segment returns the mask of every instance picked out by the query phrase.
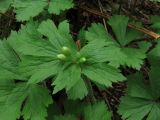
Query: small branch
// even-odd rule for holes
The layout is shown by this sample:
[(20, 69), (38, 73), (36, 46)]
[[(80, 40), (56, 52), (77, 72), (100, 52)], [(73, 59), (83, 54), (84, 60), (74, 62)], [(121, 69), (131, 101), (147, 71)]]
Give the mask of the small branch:
[(0, 12), (0, 15), (2, 15), (11, 19), (15, 20), (15, 18), (10, 16), (10, 15), (3, 13)]
[[(98, 2), (101, 13), (103, 13), (103, 8), (102, 4), (100, 0), (98, 0)], [(106, 30), (107, 31), (108, 31), (106, 21), (103, 17), (103, 23)]]
[(98, 88), (98, 90), (100, 94), (103, 98), (107, 105), (110, 110), (111, 110), (111, 107), (109, 101), (104, 93)]
[(135, 29), (146, 34), (151, 36), (152, 37), (156, 39), (160, 38), (160, 35), (156, 33), (145, 28), (136, 26), (132, 24), (128, 24), (128, 27)]
[[(139, 27), (132, 24), (128, 24), (128, 27), (135, 29), (148, 35), (155, 39), (156, 39), (160, 38), (160, 34), (158, 34), (154, 32), (143, 27)], [(104, 18), (108, 19), (110, 17), (107, 15), (102, 13), (95, 10), (89, 9), (90, 8), (86, 8), (79, 6), (77, 7), (79, 8), (86, 11), (91, 13), (95, 15), (97, 15)]]

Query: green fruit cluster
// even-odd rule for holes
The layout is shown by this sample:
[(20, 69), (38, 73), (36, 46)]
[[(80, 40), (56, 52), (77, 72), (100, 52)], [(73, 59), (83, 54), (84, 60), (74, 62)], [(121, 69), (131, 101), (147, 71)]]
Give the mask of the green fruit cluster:
[[(59, 60), (64, 61), (68, 60), (68, 59), (71, 55), (71, 49), (65, 46), (64, 45), (61, 49), (61, 53), (57, 55), (57, 57)], [(80, 63), (85, 63), (87, 60), (85, 57), (81, 56), (82, 55), (78, 52), (76, 53), (77, 61), (75, 62)]]

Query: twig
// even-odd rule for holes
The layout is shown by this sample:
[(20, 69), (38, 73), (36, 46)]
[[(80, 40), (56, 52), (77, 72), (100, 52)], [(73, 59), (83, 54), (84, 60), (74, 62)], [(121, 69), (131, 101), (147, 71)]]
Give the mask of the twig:
[(129, 27), (137, 30), (146, 34), (147, 34), (156, 39), (160, 38), (160, 35), (156, 33), (145, 28), (136, 26), (132, 24), (128, 24)]
[[(156, 39), (160, 38), (160, 34), (158, 34), (154, 32), (143, 27), (139, 27), (132, 24), (128, 24), (128, 27), (135, 29), (148, 35), (155, 39)], [(108, 19), (110, 17), (108, 15), (98, 12), (98, 11), (87, 8), (86, 8), (79, 6), (78, 5), (79, 8), (86, 11), (91, 13), (95, 15), (97, 15), (104, 18)]]
[(111, 107), (109, 101), (106, 96), (106, 94), (105, 96), (99, 88), (98, 89), (98, 90), (101, 95), (105, 101), (109, 109), (111, 110)]
[[(103, 13), (102, 5), (100, 0), (98, 0), (98, 2), (101, 13)], [(106, 21), (103, 17), (103, 23), (106, 30), (107, 31), (108, 31), (106, 23)]]
[(11, 19), (15, 20), (15, 18), (10, 16), (10, 15), (3, 13), (0, 12), (0, 15), (2, 15)]

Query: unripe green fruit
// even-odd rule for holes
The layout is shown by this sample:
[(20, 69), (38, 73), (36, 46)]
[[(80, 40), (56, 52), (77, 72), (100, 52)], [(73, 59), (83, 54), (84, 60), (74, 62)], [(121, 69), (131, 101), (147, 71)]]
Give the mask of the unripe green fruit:
[(62, 49), (62, 53), (65, 55), (70, 55), (71, 53), (71, 52), (70, 48), (69, 48), (65, 46), (63, 46)]
[(83, 63), (86, 62), (86, 58), (84, 57), (83, 57), (79, 59), (79, 63)]
[(59, 54), (58, 53), (57, 58), (64, 61), (64, 59), (65, 61), (67, 57), (63, 54)]

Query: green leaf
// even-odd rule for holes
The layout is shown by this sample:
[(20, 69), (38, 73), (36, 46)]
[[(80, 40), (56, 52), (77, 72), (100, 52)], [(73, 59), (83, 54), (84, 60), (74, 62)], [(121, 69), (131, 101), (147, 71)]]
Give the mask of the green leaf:
[(57, 77), (53, 83), (52, 85), (55, 85), (53, 93), (55, 94), (56, 93), (61, 90), (65, 88), (67, 92), (69, 90), (73, 87), (73, 86), (77, 84), (80, 79), (81, 74), (81, 70), (79, 66), (77, 65), (73, 65), (75, 64), (68, 66), (63, 69), (59, 72)]
[(46, 0), (34, 0), (36, 1), (29, 0), (25, 1), (21, 0), (1, 0), (0, 3), (0, 12), (4, 13), (5, 12), (8, 10), (10, 6), (14, 7), (16, 9), (14, 9), (16, 13), (16, 19), (19, 21), (27, 21), (37, 16), (44, 11), (45, 8), (47, 8), (49, 12), (50, 13), (52, 14), (53, 13), (57, 15), (58, 15), (62, 12), (69, 9), (74, 7), (73, 0), (52, 0), (49, 2)]
[[(126, 34), (125, 39), (122, 43), (124, 45), (126, 45), (135, 40), (139, 38), (142, 34), (142, 33), (135, 29), (129, 28), (127, 28), (127, 30)], [(135, 24), (135, 26), (140, 26), (140, 27), (143, 25), (140, 25), (137, 23), (133, 23), (133, 26)]]
[(83, 79), (81, 79), (68, 91), (67, 92), (68, 98), (73, 100), (78, 99), (83, 99), (86, 95), (87, 97), (88, 92), (85, 82), (84, 83)]
[(17, 69), (19, 61), (19, 59), (15, 52), (14, 51), (8, 44), (8, 43), (5, 42), (7, 41), (1, 41), (0, 39), (0, 64), (1, 62), (0, 67), (0, 80), (5, 80), (20, 79), (18, 80), (22, 79), (20, 80), (24, 79), (22, 80), (26, 79), (24, 78), (18, 73)]
[(56, 74), (59, 64), (55, 59), (57, 59), (56, 56), (58, 52), (54, 49), (53, 48), (49, 41), (42, 39), (42, 35), (37, 31), (37, 27), (38, 27), (36, 23), (30, 22), (17, 33), (16, 32), (12, 32), (12, 33), (8, 40), (9, 43), (20, 56), (21, 60), (22, 60), (18, 69), (17, 70), (23, 75), (27, 77), (32, 77), (29, 79), (29, 83), (37, 83), (47, 78)]
[(100, 102), (96, 103), (94, 105), (90, 105), (84, 108), (84, 116), (85, 120), (111, 120), (112, 113), (108, 111), (105, 103), (103, 102)]
[(157, 120), (159, 116), (160, 107), (158, 106), (160, 105), (157, 101), (157, 99), (154, 94), (154, 92), (151, 87), (149, 83), (150, 82), (144, 81), (143, 82), (143, 78), (140, 74), (136, 74), (136, 75), (133, 76), (133, 75), (129, 77), (129, 81), (128, 85), (129, 85), (126, 96), (122, 97), (121, 102), (119, 108), (119, 112), (122, 116), (123, 119), (134, 120), (143, 120), (145, 117), (146, 119), (147, 120)]
[(127, 17), (118, 15), (117, 15), (110, 17), (110, 18), (108, 22), (112, 29), (116, 37), (115, 41), (112, 36), (108, 33), (106, 31), (104, 27), (100, 24), (92, 24), (92, 25), (88, 30), (85, 37), (89, 42), (83, 49), (82, 47), (81, 53), (88, 59), (86, 60), (92, 63), (99, 62), (109, 62), (110, 65), (116, 67), (116, 68), (120, 67), (120, 65), (126, 66), (134, 68), (138, 70), (140, 69), (144, 59), (146, 58), (146, 52), (147, 48), (143, 48), (145, 47), (141, 45), (139, 49), (136, 48), (126, 47), (126, 45), (137, 38), (141, 35), (141, 33), (135, 30), (128, 28), (127, 29), (128, 21), (129, 20)]
[(96, 40), (101, 41), (106, 41), (106, 42), (110, 41), (114, 42), (112, 40), (114, 39), (110, 36), (109, 35), (103, 25), (99, 23), (98, 24), (94, 23), (93, 23), (90, 25), (92, 26), (87, 29), (89, 30), (85, 32), (85, 37), (88, 41), (92, 41)]
[(115, 16), (110, 17), (108, 21), (108, 23), (112, 28), (112, 29), (115, 34), (117, 39), (120, 43), (120, 44), (124, 45), (125, 37), (128, 23), (129, 19), (128, 17), (124, 16), (115, 15)]
[[(57, 66), (60, 65), (58, 63), (59, 62), (52, 59), (52, 58), (39, 57), (29, 56), (22, 56), (24, 57), (20, 59), (22, 60), (19, 64), (18, 70), (23, 76), (30, 77), (31, 75), (35, 75), (34, 74), (38, 72), (36, 71), (42, 71), (48, 68), (48, 69), (52, 70), (51, 69), (53, 70)], [(56, 63), (57, 62), (57, 64), (58, 65), (55, 65)], [(56, 71), (58, 70), (54, 71), (54, 74)]]
[(138, 49), (134, 48), (127, 47), (125, 48), (120, 48), (116, 46), (111, 46), (107, 47), (103, 50), (107, 52), (106, 53), (105, 58), (107, 62), (107, 60), (111, 63), (109, 63), (111, 66), (118, 67), (121, 65), (130, 67), (134, 68), (138, 70), (140, 69), (142, 64), (143, 64), (143, 60), (146, 58), (146, 54), (145, 53), (147, 49), (143, 48), (136, 48)]
[(35, 1), (29, 0), (25, 1), (21, 0), (15, 0), (13, 6), (15, 7), (16, 13), (16, 19), (19, 21), (28, 21), (29, 19), (34, 17), (40, 14), (47, 5), (47, 1), (43, 0), (33, 0)]
[(142, 64), (143, 64), (143, 61), (146, 57), (146, 55), (144, 51), (140, 49), (129, 48), (125, 48), (121, 50), (123, 51), (123, 53), (127, 56), (126, 60), (124, 60), (126, 65), (130, 67), (134, 68), (138, 70), (140, 69)]
[[(24, 101), (26, 96), (27, 96), (26, 92), (25, 92), (27, 88), (26, 87), (24, 84), (21, 84), (14, 86), (10, 93), (7, 96), (5, 100), (4, 100), (2, 105), (0, 105), (1, 106), (0, 113), (1, 118), (5, 119), (6, 120), (15, 120), (19, 118), (21, 114), (21, 106), (23, 102)], [(6, 90), (8, 89), (7, 87)]]
[[(151, 16), (151, 23), (152, 23), (151, 27), (157, 30), (157, 31), (160, 35), (160, 16), (154, 15), (156, 16)], [(155, 0), (155, 1), (156, 1), (157, 0)]]
[(151, 27), (153, 28), (160, 29), (160, 16), (152, 16), (151, 19), (152, 26)]
[[(59, 29), (60, 27), (59, 31), (58, 29), (55, 25), (51, 20), (47, 20), (47, 21), (42, 22), (39, 27), (38, 30), (39, 32), (48, 38), (50, 42), (54, 47), (55, 49), (59, 50), (64, 46), (68, 46), (66, 47), (72, 48), (73, 46), (73, 40), (68, 37), (70, 35), (68, 35), (67, 34), (69, 34), (68, 31), (69, 31), (68, 28), (68, 23), (65, 21), (59, 25)], [(62, 25), (65, 25), (65, 30), (64, 28), (62, 32)], [(67, 31), (67, 33), (64, 34), (64, 30), (65, 32)], [(66, 34), (68, 36), (66, 38)], [(64, 36), (65, 34), (65, 37)]]
[[(41, 120), (45, 120), (45, 118), (47, 115), (47, 111), (46, 107), (48, 107), (48, 105), (52, 103), (52, 99), (47, 90), (38, 85), (35, 85), (27, 86), (25, 83), (17, 84), (16, 85), (12, 83), (12, 90), (11, 88), (9, 89), (6, 87), (2, 89), (0, 89), (1, 93), (2, 91), (4, 96), (6, 93), (5, 100), (3, 96), (3, 99), (2, 104), (0, 104), (1, 107), (0, 112), (0, 117), (6, 120), (14, 120), (18, 119), (22, 114), (24, 119), (25, 120), (29, 120), (27, 119), (33, 120), (37, 120), (37, 119)], [(6, 94), (7, 93), (8, 90), (10, 90), (9, 94)], [(2, 87), (0, 84), (0, 88)], [(22, 105), (23, 105), (23, 109), (22, 109)], [(0, 102), (2, 99), (1, 97), (0, 100), (1, 98)], [(21, 108), (22, 110), (21, 112)]]
[(42, 39), (42, 35), (37, 31), (37, 28), (38, 26), (36, 22), (30, 22), (25, 26), (24, 26), (20, 29), (18, 33), (14, 32), (12, 32), (12, 33), (8, 39), (8, 41), (12, 47), (13, 47), (16, 52), (26, 55), (39, 56), (53, 57), (56, 53), (57, 51), (54, 50), (52, 45), (49, 42), (49, 41)]
[(28, 90), (28, 92), (27, 90), (28, 95), (26, 99), (25, 104), (23, 108), (22, 113), (24, 120), (46, 120), (47, 114), (47, 109), (45, 109), (49, 106), (48, 105), (52, 103), (52, 99), (50, 95), (49, 96), (49, 91), (45, 88), (42, 87), (38, 85), (31, 85)]
[[(151, 100), (141, 99), (143, 98), (137, 98), (126, 96), (127, 97), (122, 97), (120, 106), (119, 107), (119, 112), (122, 116), (122, 119), (135, 120), (135, 119), (138, 120), (143, 120), (144, 117), (151, 112), (152, 108), (152, 106), (155, 104), (149, 101)], [(156, 118), (155, 120), (157, 120)]]
[(126, 58), (128, 57), (124, 54), (126, 53), (123, 53), (122, 49), (114, 45), (106, 47), (105, 48), (104, 50), (105, 52), (106, 53), (104, 57), (105, 57), (106, 61), (109, 61), (109, 65), (113, 66), (117, 68), (121, 65), (124, 65), (127, 60)]
[(35, 69), (35, 71), (32, 75), (28, 81), (29, 84), (37, 83), (44, 80), (49, 77), (53, 76), (53, 75), (57, 74), (58, 70), (58, 68), (59, 70), (61, 66), (60, 65), (58, 61), (53, 61), (49, 62), (42, 64), (41, 65), (39, 68)]
[[(105, 47), (106, 43), (105, 41), (101, 41), (95, 40), (88, 43), (88, 44), (83, 47), (80, 51), (80, 54), (85, 57), (88, 62), (93, 63), (104, 62), (108, 61), (107, 56), (106, 58), (107, 54), (107, 51), (105, 51)], [(112, 42), (108, 42), (107, 45), (110, 46), (108, 45), (113, 44)]]
[(148, 120), (158, 120), (160, 117), (160, 113), (159, 115), (160, 111), (160, 105), (158, 104), (154, 104), (152, 108), (152, 110), (149, 115), (147, 119)]
[(73, 0), (51, 0), (49, 4), (49, 10), (48, 8), (49, 13), (53, 13), (57, 15), (59, 15), (61, 12), (74, 7)]
[(148, 56), (152, 57), (152, 56), (160, 58), (160, 51), (159, 53), (160, 49), (160, 41), (158, 39), (157, 41), (157, 45), (154, 47), (155, 48), (150, 51)]
[(82, 73), (86, 76), (92, 81), (98, 83), (102, 85), (105, 85), (107, 87), (113, 86), (112, 85), (113, 82), (124, 81), (125, 79), (125, 77), (121, 74), (120, 73), (117, 69), (107, 64), (103, 63), (104, 64), (94, 64), (90, 66), (86, 66), (86, 67), (82, 69)]
[(66, 20), (62, 21), (58, 26), (58, 30), (59, 32), (63, 37), (69, 39), (67, 40), (72, 40), (72, 37), (70, 33), (70, 26), (68, 21)]
[(154, 96), (158, 97), (156, 98), (160, 97), (160, 82), (159, 84), (160, 73), (159, 75), (160, 68), (159, 63), (160, 65), (160, 59), (155, 59), (153, 60), (152, 58), (151, 65), (151, 71), (149, 73), (150, 80), (151, 88), (153, 92)]
[(139, 31), (131, 29), (132, 28), (127, 28), (129, 19), (128, 17), (120, 15), (115, 15), (111, 17), (110, 17), (108, 21), (108, 23), (111, 27), (116, 37), (116, 39), (120, 44), (120, 45), (124, 46), (128, 44), (130, 42), (134, 40), (140, 36), (141, 34)]
[(55, 115), (54, 120), (77, 120), (77, 119), (74, 115), (70, 115), (66, 114), (64, 116), (60, 115), (61, 116), (56, 116)]
[[(20, 66), (18, 69), (19, 72), (25, 76), (30, 78), (28, 83), (37, 83), (44, 80), (49, 77), (53, 76), (53, 75), (57, 74), (59, 67), (61, 67), (58, 60), (57, 59), (57, 55), (59, 51), (56, 49), (54, 47), (50, 42), (44, 39), (42, 39), (42, 35), (37, 31), (38, 26), (37, 23), (30, 22), (17, 33), (15, 32), (13, 32), (8, 40), (9, 44), (11, 45), (20, 56), (21, 60)], [(68, 30), (63, 30), (66, 31)]]
[[(153, 98), (152, 93), (152, 91), (150, 87), (147, 83), (147, 82), (142, 80), (144, 79), (143, 77), (140, 73), (136, 73), (138, 74), (130, 75), (128, 78), (128, 87), (129, 85), (127, 92), (131, 97), (136, 97), (146, 99), (151, 99)], [(140, 91), (142, 92), (139, 92)]]
[(0, 12), (5, 13), (8, 9), (10, 6), (12, 2), (13, 4), (13, 0), (1, 0), (0, 3)]
[(0, 106), (2, 104), (3, 106), (4, 102), (8, 96), (12, 91), (15, 86), (14, 81), (12, 80), (0, 80)]
[(137, 43), (139, 44), (138, 45), (141, 50), (145, 53), (149, 50), (152, 45), (150, 42), (142, 41)]

